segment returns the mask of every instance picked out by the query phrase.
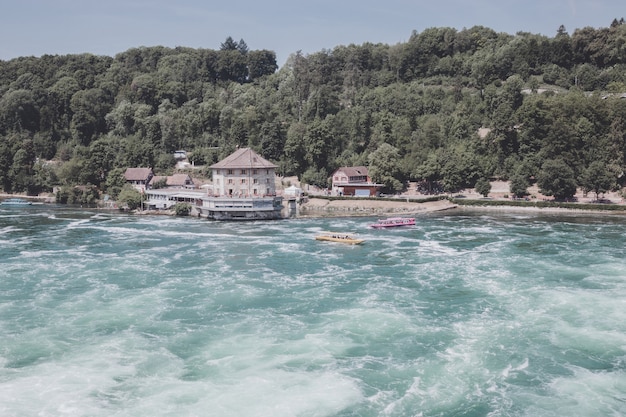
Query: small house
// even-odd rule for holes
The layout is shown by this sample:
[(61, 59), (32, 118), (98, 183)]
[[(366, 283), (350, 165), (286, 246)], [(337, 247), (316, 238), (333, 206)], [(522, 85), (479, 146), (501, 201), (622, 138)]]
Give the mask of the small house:
[(369, 176), (368, 168), (364, 166), (356, 166), (354, 167), (339, 167), (332, 175), (332, 190), (335, 195), (352, 196), (362, 196), (366, 197), (371, 196), (375, 196), (383, 186), (383, 184), (377, 184), (372, 182)]
[(151, 168), (127, 168), (124, 174), (124, 177), (127, 183), (140, 192), (144, 192), (154, 175), (154, 174)]

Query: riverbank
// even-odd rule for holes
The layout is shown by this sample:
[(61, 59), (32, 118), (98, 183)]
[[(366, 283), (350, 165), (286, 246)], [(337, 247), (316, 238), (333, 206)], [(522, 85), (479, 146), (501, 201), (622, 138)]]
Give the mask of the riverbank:
[[(296, 217), (305, 218), (343, 216), (349, 217), (368, 216), (413, 216), (445, 211), (483, 212), (500, 213), (537, 213), (554, 214), (626, 216), (626, 205), (623, 201), (601, 204), (593, 204), (588, 202), (564, 203), (533, 199), (528, 201), (514, 201), (501, 196), (487, 199), (480, 197), (474, 193), (460, 194), (449, 199), (434, 200), (426, 198), (419, 199), (414, 196), (403, 196), (399, 198), (330, 198), (315, 196), (304, 197), (297, 206)], [(0, 200), (13, 197), (26, 198), (34, 202), (45, 203), (54, 203), (54, 197), (49, 196), (29, 196), (0, 193)], [(133, 212), (140, 215), (175, 215), (174, 210), (165, 211), (145, 210)], [(285, 211), (284, 216), (289, 217), (289, 213)]]
[(626, 203), (619, 192), (608, 192), (601, 196), (603, 203), (594, 202), (596, 196), (588, 195), (579, 190), (574, 197), (574, 202), (568, 203), (556, 202), (549, 196), (542, 195), (536, 185), (528, 188), (529, 198), (525, 200), (514, 200), (510, 198), (509, 184), (505, 181), (492, 181), (489, 196), (485, 198), (473, 189), (462, 190), (449, 198), (433, 201), (431, 196), (424, 195), (418, 192), (416, 184), (411, 184), (403, 194), (387, 198), (329, 198), (311, 193), (298, 207), (298, 217), (337, 216), (413, 215), (448, 210), (454, 210), (470, 212), (483, 211), (495, 213), (509, 213), (513, 212), (530, 213), (546, 213), (581, 215), (626, 215)]
[(24, 194), (16, 194), (4, 193), (0, 192), (0, 200), (12, 198), (21, 198), (32, 202), (49, 203), (53, 203), (57, 200), (53, 194), (48, 194), (35, 196), (31, 196)]
[(313, 198), (306, 198), (298, 207), (298, 217), (341, 216), (361, 216), (384, 215), (412, 215), (440, 211), (455, 209), (458, 205), (448, 200), (444, 200), (417, 202), (413, 200), (393, 199), (386, 200), (378, 199), (330, 199), (311, 197)]
[(626, 216), (626, 204), (557, 203), (549, 201), (522, 201), (518, 202), (503, 199), (493, 200), (459, 198), (422, 201), (410, 199), (331, 199), (312, 197), (304, 200), (298, 207), (297, 217), (355, 216), (372, 216), (417, 215), (452, 210), (471, 212), (482, 211), (496, 213), (526, 213), (606, 215)]

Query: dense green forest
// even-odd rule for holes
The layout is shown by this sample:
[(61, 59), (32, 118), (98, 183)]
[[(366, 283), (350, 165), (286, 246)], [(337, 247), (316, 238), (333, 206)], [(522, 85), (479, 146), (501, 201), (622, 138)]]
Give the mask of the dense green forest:
[(522, 32), (512, 35), (477, 26), (468, 29), (432, 28), (413, 33), (407, 42), (394, 45), (368, 43), (336, 47), (308, 55), (297, 52), (279, 69), (274, 51), (249, 50), (244, 40), (236, 42), (229, 36), (218, 50), (156, 47), (132, 48), (113, 57), (86, 54), (19, 58), (0, 62), (0, 187), (6, 192), (40, 193), (58, 185), (115, 194), (121, 189), (120, 174), (127, 167), (152, 166), (158, 174), (174, 170), (173, 151), (184, 148), (195, 166), (210, 165), (240, 146), (249, 146), (279, 166), (279, 175), (298, 176), (305, 183), (327, 186), (328, 177), (339, 166), (368, 165), (374, 179), (393, 191), (401, 190), (409, 180), (422, 182), (427, 189), (459, 190), (490, 178), (510, 180), (513, 193), (521, 197), (535, 180), (545, 194), (567, 199), (578, 187), (599, 192), (620, 188), (626, 160), (626, 25), (623, 18), (604, 28), (577, 28), (571, 35), (561, 26), (552, 37)]

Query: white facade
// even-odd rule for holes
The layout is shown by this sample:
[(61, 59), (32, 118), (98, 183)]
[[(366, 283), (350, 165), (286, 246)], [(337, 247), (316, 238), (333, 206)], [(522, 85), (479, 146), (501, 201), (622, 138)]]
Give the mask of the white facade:
[(275, 172), (276, 166), (263, 158), (248, 148), (242, 148), (223, 160), (211, 166), (213, 177), (213, 196), (219, 196), (242, 197), (251, 198), (256, 197), (275, 196)]
[(248, 148), (242, 148), (210, 167), (213, 175), (213, 189), (209, 191), (209, 195), (202, 198), (202, 204), (196, 206), (202, 216), (217, 220), (246, 220), (277, 219), (281, 218), (282, 202), (282, 197), (275, 195), (275, 174), (276, 166)]
[(273, 169), (260, 169), (256, 168), (250, 169), (232, 168), (234, 169), (213, 169), (213, 192), (215, 196), (229, 196), (244, 197), (267, 196), (275, 194), (275, 174)]

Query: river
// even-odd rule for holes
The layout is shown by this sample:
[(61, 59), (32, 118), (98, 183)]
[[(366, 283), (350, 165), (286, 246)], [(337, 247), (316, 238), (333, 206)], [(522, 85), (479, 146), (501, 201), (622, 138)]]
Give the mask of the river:
[[(417, 226), (379, 231), (367, 227), (375, 218), (315, 218), (243, 223), (224, 223), (192, 218), (130, 215), (44, 205), (23, 209), (0, 209), (0, 415), (7, 417), (38, 416), (168, 416), (271, 417), (466, 416), (626, 416), (626, 219), (622, 217), (518, 213), (434, 213), (417, 216)], [(317, 231), (354, 231), (367, 241), (357, 246), (315, 241)]]

